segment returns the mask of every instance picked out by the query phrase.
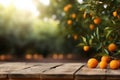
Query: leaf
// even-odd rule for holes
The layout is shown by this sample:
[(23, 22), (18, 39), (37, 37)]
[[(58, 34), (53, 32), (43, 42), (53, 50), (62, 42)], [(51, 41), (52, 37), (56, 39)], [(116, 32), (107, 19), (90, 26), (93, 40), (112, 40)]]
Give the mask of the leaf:
[(87, 41), (85, 37), (81, 36), (84, 43), (87, 43)]
[(117, 23), (113, 20), (112, 19), (113, 24), (115, 24)]
[(103, 49), (105, 53), (109, 55), (109, 53), (107, 49)]
[(109, 37), (112, 32), (112, 30), (108, 31), (108, 33), (106, 35), (106, 39)]
[(97, 49), (96, 50), (98, 51), (102, 48), (102, 44), (100, 43), (101, 44), (97, 44)]
[(104, 31), (111, 30), (111, 28), (110, 27), (106, 27), (104, 30)]
[(99, 53), (94, 56), (96, 57), (106, 55), (103, 53)]
[(96, 31), (96, 35), (98, 40), (100, 39), (99, 32), (99, 28), (97, 27)]
[(93, 38), (89, 39), (89, 44), (92, 45), (93, 39), (91, 39)]
[(86, 44), (84, 43), (80, 43), (76, 46), (80, 47), (78, 46), (84, 46)]

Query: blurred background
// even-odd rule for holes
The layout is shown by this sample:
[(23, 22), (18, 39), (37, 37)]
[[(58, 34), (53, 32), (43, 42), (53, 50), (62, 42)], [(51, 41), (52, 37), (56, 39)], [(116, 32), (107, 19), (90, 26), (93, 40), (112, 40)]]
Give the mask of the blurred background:
[(52, 62), (59, 61), (85, 61), (91, 57), (94, 57), (100, 60), (100, 57), (104, 55), (108, 55), (112, 57), (112, 58), (119, 59), (120, 57), (120, 4), (120, 0), (0, 0), (0, 61), (49, 61), (47, 62), (54, 61)]
[[(61, 20), (65, 19), (63, 18), (65, 14), (63, 9), (65, 4), (64, 1), (60, 0), (15, 0), (0, 0), (0, 61), (32, 61), (47, 60), (52, 60), (56, 59), (61, 60), (63, 59), (68, 60), (79, 59), (78, 55), (80, 55), (80, 49), (77, 47), (76, 46), (78, 43), (78, 41), (73, 41), (78, 39), (76, 35), (74, 38), (69, 35), (68, 36), (68, 31), (66, 31), (65, 26), (62, 24), (60, 24), (60, 20)], [(59, 7), (61, 8), (57, 8), (57, 6), (60, 2), (61, 3)], [(70, 1), (66, 1), (66, 3), (68, 2)], [(72, 1), (69, 2), (72, 3)]]

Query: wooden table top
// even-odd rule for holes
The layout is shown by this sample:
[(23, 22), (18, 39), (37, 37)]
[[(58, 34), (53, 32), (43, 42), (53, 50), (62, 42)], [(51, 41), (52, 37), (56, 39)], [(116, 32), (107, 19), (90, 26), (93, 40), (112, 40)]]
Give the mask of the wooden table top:
[(119, 68), (118, 70), (112, 70), (108, 68), (106, 69), (100, 69), (99, 67), (92, 69), (87, 68), (86, 64), (84, 63), (35, 63), (19, 62), (12, 62), (6, 63), (6, 62), (4, 63), (0, 63), (0, 80), (120, 80), (120, 72)]

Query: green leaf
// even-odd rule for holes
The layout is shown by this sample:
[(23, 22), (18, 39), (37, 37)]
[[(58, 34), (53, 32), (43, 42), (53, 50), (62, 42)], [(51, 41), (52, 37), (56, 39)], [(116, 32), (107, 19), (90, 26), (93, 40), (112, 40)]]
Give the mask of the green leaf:
[(78, 46), (84, 46), (86, 44), (84, 43), (80, 43), (76, 46), (80, 47)]
[(102, 44), (100, 43), (101, 44), (97, 44), (97, 51), (98, 51), (102, 48)]
[(81, 36), (83, 41), (83, 42), (87, 44), (87, 41), (85, 37)]
[(104, 30), (104, 31), (111, 30), (111, 28), (110, 27), (106, 27)]
[(103, 49), (106, 54), (109, 55), (109, 53), (107, 49)]
[(98, 40), (100, 39), (99, 32), (99, 28), (97, 27), (96, 31), (96, 35)]
[(109, 37), (112, 32), (112, 30), (109, 30), (106, 35), (106, 39)]
[(92, 45), (93, 39), (91, 39), (93, 38), (89, 39), (89, 44)]

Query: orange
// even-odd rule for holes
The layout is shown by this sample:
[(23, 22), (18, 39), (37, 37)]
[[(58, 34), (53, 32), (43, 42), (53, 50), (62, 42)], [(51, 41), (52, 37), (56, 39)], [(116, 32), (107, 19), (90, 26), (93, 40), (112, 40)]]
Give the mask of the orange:
[(0, 60), (5, 60), (6, 58), (6, 56), (4, 55), (0, 55)]
[(67, 12), (72, 6), (73, 5), (69, 4), (64, 7), (64, 11)]
[(114, 17), (117, 17), (117, 11), (114, 11), (113, 14)]
[(78, 39), (78, 35), (75, 34), (73, 37), (75, 41), (76, 40)]
[(66, 6), (64, 8), (65, 13), (66, 12), (70, 9)]
[(54, 58), (52, 59), (58, 59), (58, 54), (54, 53), (52, 57)]
[(119, 64), (119, 68), (120, 66), (120, 60), (118, 60)]
[(83, 47), (84, 52), (85, 51), (89, 51), (90, 50), (90, 46), (86, 46), (88, 45), (84, 46)]
[(116, 60), (112, 60), (109, 65), (110, 69), (118, 69), (119, 67), (119, 62)]
[(76, 14), (74, 13), (70, 16), (74, 19), (76, 18)]
[(106, 69), (108, 64), (106, 63), (108, 62), (102, 61), (99, 63), (99, 67), (102, 69)]
[(96, 68), (98, 64), (98, 60), (94, 58), (90, 58), (87, 63), (88, 68)]
[(93, 20), (95, 24), (100, 24), (101, 23), (101, 19), (98, 17), (97, 17)]
[(90, 30), (94, 30), (95, 26), (92, 24), (89, 25)]
[(110, 61), (110, 56), (102, 56), (101, 59), (101, 61), (109, 63)]
[(63, 59), (64, 57), (64, 55), (63, 54), (59, 54), (58, 57), (58, 59)]
[(33, 59), (37, 60), (38, 58), (39, 60), (39, 55), (35, 53), (34, 55), (33, 53)]
[(117, 48), (116, 44), (112, 43), (111, 42), (108, 46), (108, 51), (112, 52), (116, 50), (117, 50)]
[(25, 57), (27, 59), (32, 59), (32, 54), (26, 54)]
[(87, 14), (85, 13), (87, 12), (84, 12), (83, 17), (85, 19)]
[(73, 24), (72, 23), (72, 20), (68, 20), (67, 23), (69, 25)]
[(118, 15), (117, 18), (120, 19), (120, 15)]

